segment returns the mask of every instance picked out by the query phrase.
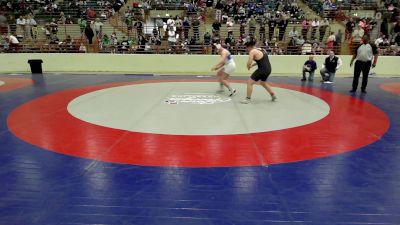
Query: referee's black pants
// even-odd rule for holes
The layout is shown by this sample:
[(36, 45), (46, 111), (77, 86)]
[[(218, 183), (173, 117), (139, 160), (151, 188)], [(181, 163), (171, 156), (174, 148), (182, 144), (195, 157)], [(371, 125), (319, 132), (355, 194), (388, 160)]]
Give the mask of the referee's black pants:
[(371, 66), (371, 61), (367, 61), (365, 62), (357, 60), (355, 63), (354, 72), (353, 82), (352, 87), (353, 90), (357, 90), (359, 79), (361, 72), (363, 73), (361, 90), (365, 91), (368, 83), (368, 76)]

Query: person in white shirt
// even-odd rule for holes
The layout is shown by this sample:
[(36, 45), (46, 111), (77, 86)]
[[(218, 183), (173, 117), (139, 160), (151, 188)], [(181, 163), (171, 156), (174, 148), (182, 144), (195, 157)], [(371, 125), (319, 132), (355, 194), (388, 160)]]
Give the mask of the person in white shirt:
[(228, 18), (226, 23), (227, 27), (228, 34), (233, 34), (233, 30), (234, 20), (232, 18)]
[(175, 21), (172, 17), (171, 15), (167, 21), (167, 26), (171, 26), (174, 27), (175, 25)]
[(26, 19), (22, 16), (20, 16), (16, 21), (16, 23), (20, 30), (21, 31), (24, 33), (24, 37), (27, 37), (28, 36), (26, 30)]
[(370, 44), (368, 35), (362, 38), (362, 43), (359, 47), (355, 49), (353, 56), (350, 63), (351, 68), (355, 59), (356, 60), (354, 69), (354, 73), (352, 86), (351, 93), (355, 93), (358, 87), (359, 79), (362, 71), (363, 74), (361, 90), (363, 94), (367, 93), (366, 89), (368, 82), (368, 77), (371, 67), (373, 68), (376, 66), (378, 58), (378, 52), (377, 48), (374, 44)]
[(364, 36), (364, 28), (363, 30), (361, 26), (359, 26), (353, 31), (352, 36), (352, 38), (353, 46), (357, 46), (359, 45), (361, 41), (363, 36)]
[(329, 22), (327, 18), (323, 19), (325, 20), (321, 20), (319, 30), (319, 41), (322, 42), (325, 35), (326, 31), (329, 26)]
[(17, 38), (13, 35), (8, 35), (7, 40), (9, 44), (9, 49), (11, 50), (15, 50), (13, 51), (17, 52), (19, 47), (19, 42)]
[(319, 25), (320, 25), (318, 20), (316, 18), (312, 21), (311, 26), (312, 28), (311, 39), (314, 39), (315, 37), (316, 31), (319, 27)]
[(385, 35), (380, 35), (375, 41), (375, 45), (378, 46), (382, 43), (384, 42)]
[(236, 69), (236, 64), (230, 52), (226, 49), (221, 46), (221, 44), (214, 44), (214, 45), (221, 57), (219, 61), (216, 65), (211, 68), (212, 71), (218, 71), (217, 74), (218, 80), (220, 84), (220, 88), (219, 92), (223, 92), (224, 91), (223, 87), (225, 86), (229, 91), (230, 92), (229, 96), (232, 96), (236, 91), (235, 89), (231, 88), (229, 81), (229, 76), (233, 74)]
[(36, 39), (37, 37), (38, 32), (37, 25), (36, 21), (35, 20), (31, 14), (29, 15), (28, 16), (26, 20), (26, 26), (27, 32), (30, 32), (31, 38)]
[(289, 33), (289, 37), (290, 39), (295, 38), (297, 38), (298, 34), (296, 28), (297, 27), (293, 27), (293, 28)]
[(102, 31), (103, 23), (101, 22), (99, 18), (97, 18), (94, 24), (94, 25), (96, 36), (99, 40), (100, 39), (102, 38)]

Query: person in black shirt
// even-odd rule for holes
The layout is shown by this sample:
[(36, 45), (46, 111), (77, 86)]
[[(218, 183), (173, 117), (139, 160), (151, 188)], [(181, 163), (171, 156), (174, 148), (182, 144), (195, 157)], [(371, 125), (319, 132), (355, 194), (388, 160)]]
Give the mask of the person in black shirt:
[(257, 66), (257, 70), (253, 72), (250, 78), (247, 83), (247, 92), (246, 99), (240, 102), (243, 104), (249, 104), (251, 101), (251, 97), (253, 89), (253, 85), (260, 81), (260, 86), (263, 86), (270, 95), (272, 101), (275, 101), (277, 98), (271, 87), (267, 82), (267, 80), (272, 70), (270, 62), (268, 56), (268, 54), (265, 49), (259, 49), (255, 48), (256, 41), (251, 37), (250, 40), (245, 43), (249, 56), (247, 64), (247, 68), (249, 71), (252, 67)]
[(90, 26), (90, 22), (88, 22), (84, 32), (89, 44), (92, 44), (93, 39), (94, 35), (94, 31), (93, 30)]
[(275, 18), (271, 18), (268, 22), (269, 34), (269, 40), (272, 40), (273, 36), (274, 30), (276, 26), (277, 25), (276, 20)]
[(336, 56), (333, 50), (329, 50), (329, 55), (325, 60), (323, 64), (324, 66), (320, 71), (321, 76), (322, 78), (322, 82), (326, 83), (330, 83), (330, 84), (334, 82), (334, 78), (337, 70), (342, 66), (342, 60)]
[(214, 20), (216, 21), (212, 24), (213, 30), (214, 35), (216, 33), (218, 33), (219, 34), (221, 26), (221, 24), (218, 20)]
[(346, 26), (345, 38), (346, 40), (350, 39), (354, 29), (355, 25), (355, 23), (354, 23), (352, 18), (350, 18), (350, 20), (346, 23), (345, 27)]

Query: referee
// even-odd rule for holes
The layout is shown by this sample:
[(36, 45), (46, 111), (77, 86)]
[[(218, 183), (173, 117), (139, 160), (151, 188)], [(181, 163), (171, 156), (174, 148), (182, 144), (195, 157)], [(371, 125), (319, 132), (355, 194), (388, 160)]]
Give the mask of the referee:
[(367, 93), (366, 89), (368, 81), (368, 75), (371, 67), (371, 65), (373, 69), (376, 65), (378, 57), (378, 51), (376, 45), (369, 43), (369, 36), (363, 36), (361, 46), (358, 47), (354, 53), (350, 63), (350, 67), (352, 66), (355, 59), (356, 59), (354, 70), (354, 74), (352, 86), (350, 93), (355, 93), (357, 89), (360, 75), (362, 71), (363, 75), (361, 89), (361, 93)]

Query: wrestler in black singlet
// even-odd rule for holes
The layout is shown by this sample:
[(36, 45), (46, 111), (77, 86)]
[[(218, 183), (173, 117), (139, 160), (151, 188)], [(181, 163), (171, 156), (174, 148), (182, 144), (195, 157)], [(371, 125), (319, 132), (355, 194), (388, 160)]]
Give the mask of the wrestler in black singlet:
[(268, 56), (268, 54), (265, 49), (257, 49), (259, 50), (263, 53), (263, 57), (259, 60), (255, 60), (257, 64), (258, 68), (256, 71), (255, 70), (251, 76), (251, 79), (255, 81), (259, 81), (260, 80), (265, 82), (268, 78), (271, 73), (271, 65)]

